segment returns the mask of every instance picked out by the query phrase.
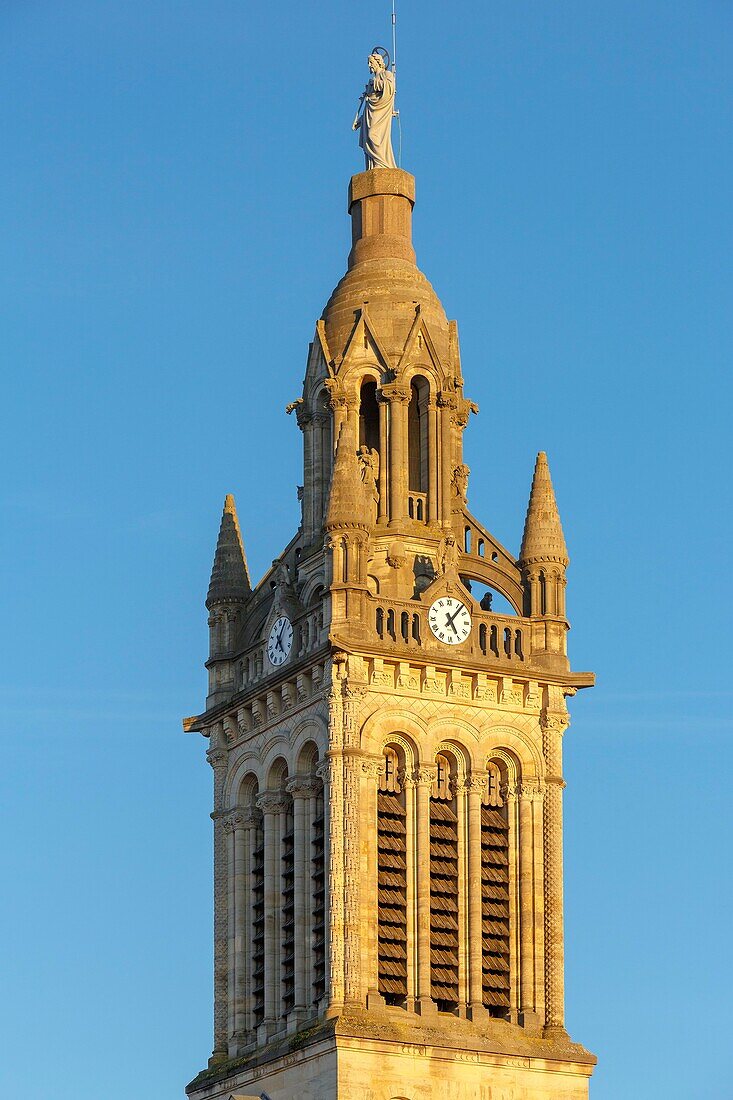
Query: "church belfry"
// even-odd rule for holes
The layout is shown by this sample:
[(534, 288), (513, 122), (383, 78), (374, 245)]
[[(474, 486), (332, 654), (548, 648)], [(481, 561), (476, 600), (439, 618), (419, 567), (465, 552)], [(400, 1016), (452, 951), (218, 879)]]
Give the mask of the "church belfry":
[(233, 498), (226, 499), (207, 601), (210, 631), (207, 709), (183, 725), (205, 735), (214, 776), (214, 1049), (208, 1065), (186, 1089), (191, 1100), (244, 1100), (265, 1094), (273, 1100), (567, 1100), (585, 1099), (595, 1058), (566, 1035), (563, 992), (562, 741), (569, 722), (566, 699), (593, 682), (593, 674), (572, 672), (567, 658), (566, 571), (569, 561), (546, 455), (537, 457), (519, 556), (508, 551), (469, 510), (462, 435), (477, 407), (465, 396), (457, 329), (416, 264), (411, 232), (416, 181), (392, 163), (379, 138), (380, 95), (394, 95), (384, 60), (373, 53), (364, 111), (356, 120), (369, 169), (351, 178), (348, 197), (352, 234), (347, 270), (326, 304), (309, 349), (302, 395), (290, 406), (302, 434), (304, 461), (300, 528), (263, 578), (252, 588)]

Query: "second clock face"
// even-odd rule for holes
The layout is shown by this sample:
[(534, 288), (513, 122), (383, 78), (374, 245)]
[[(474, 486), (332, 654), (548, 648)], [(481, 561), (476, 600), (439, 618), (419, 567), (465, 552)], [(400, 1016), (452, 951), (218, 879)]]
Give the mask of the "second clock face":
[(452, 645), (464, 642), (469, 636), (471, 629), (471, 616), (469, 610), (463, 602), (453, 597), (446, 596), (439, 598), (433, 602), (429, 609), (428, 618), (431, 631), (438, 640), (446, 644)]
[(275, 666), (282, 665), (290, 654), (293, 638), (293, 628), (289, 618), (282, 616), (274, 622), (269, 635), (267, 645), (267, 653), (270, 663)]

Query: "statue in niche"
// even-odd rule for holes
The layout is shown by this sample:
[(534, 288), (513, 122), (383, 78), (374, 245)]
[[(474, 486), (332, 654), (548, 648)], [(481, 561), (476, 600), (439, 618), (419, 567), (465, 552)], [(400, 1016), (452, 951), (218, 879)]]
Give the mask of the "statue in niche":
[(459, 464), (453, 469), (452, 484), (453, 490), (456, 496), (460, 498), (463, 502), (466, 502), (467, 494), (468, 480), (470, 469), (466, 464)]
[(440, 574), (444, 575), (449, 572), (457, 568), (460, 551), (456, 540), (454, 536), (449, 534), (441, 539), (438, 549), (438, 567)]
[(359, 132), (359, 143), (364, 152), (366, 169), (396, 167), (391, 141), (391, 127), (394, 110), (395, 91), (394, 74), (389, 70), (390, 56), (383, 47), (375, 47), (367, 60), (371, 76), (360, 99), (352, 129)]
[(360, 448), (357, 452), (361, 473), (361, 478), (366, 494), (371, 506), (372, 516), (372, 522), (376, 522), (377, 505), (379, 497), (378, 484), (380, 459), (378, 451), (365, 445)]

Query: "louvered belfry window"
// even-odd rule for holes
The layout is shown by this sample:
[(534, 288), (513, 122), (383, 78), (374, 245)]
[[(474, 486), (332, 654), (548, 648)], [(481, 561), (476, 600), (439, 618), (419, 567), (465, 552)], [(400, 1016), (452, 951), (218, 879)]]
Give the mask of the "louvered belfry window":
[(324, 849), (324, 812), (323, 795), (322, 790), (316, 802), (315, 817), (312, 823), (311, 858), (311, 875), (313, 906), (312, 942), (313, 946), (313, 971), (312, 1002), (317, 1005), (325, 993), (325, 872)]
[(264, 941), (264, 836), (261, 823), (255, 831), (252, 855), (252, 1010), (252, 1023), (255, 1028), (264, 1020), (264, 980), (265, 974)]
[(397, 752), (388, 747), (384, 753), (384, 765), (379, 784), (377, 803), (378, 903), (378, 987), (387, 1004), (402, 1005), (407, 995), (407, 917), (406, 816), (404, 791), (399, 779)]
[(458, 821), (454, 788), (451, 778), (450, 759), (442, 753), (436, 757), (437, 775), (430, 801), (430, 898), (431, 996), (440, 1011), (452, 1011), (457, 1008), (459, 996), (458, 979)]
[(292, 798), (284, 818), (284, 829), (281, 858), (282, 870), (282, 952), (281, 967), (283, 1016), (286, 1016), (294, 1006), (295, 963), (294, 958), (295, 948), (294, 885), (294, 822)]
[(493, 1016), (505, 1016), (509, 1008), (510, 973), (509, 880), (509, 854), (507, 808), (500, 793), (500, 773), (497, 765), (489, 764), (487, 788), (482, 807), (482, 902), (483, 962), (483, 1004)]

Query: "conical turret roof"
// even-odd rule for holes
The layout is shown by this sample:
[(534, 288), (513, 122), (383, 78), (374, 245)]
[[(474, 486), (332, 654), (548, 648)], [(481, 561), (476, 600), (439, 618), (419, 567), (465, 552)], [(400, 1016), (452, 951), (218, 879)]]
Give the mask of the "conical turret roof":
[(366, 492), (357, 455), (353, 428), (347, 421), (341, 426), (335, 457), (324, 527), (328, 530), (341, 527), (368, 527)]
[(546, 452), (541, 452), (537, 455), (519, 559), (523, 563), (543, 561), (551, 561), (567, 566), (569, 559), (553, 487)]
[(236, 602), (245, 600), (251, 594), (251, 587), (246, 558), (233, 495), (226, 495), (206, 603), (208, 608), (219, 602)]

